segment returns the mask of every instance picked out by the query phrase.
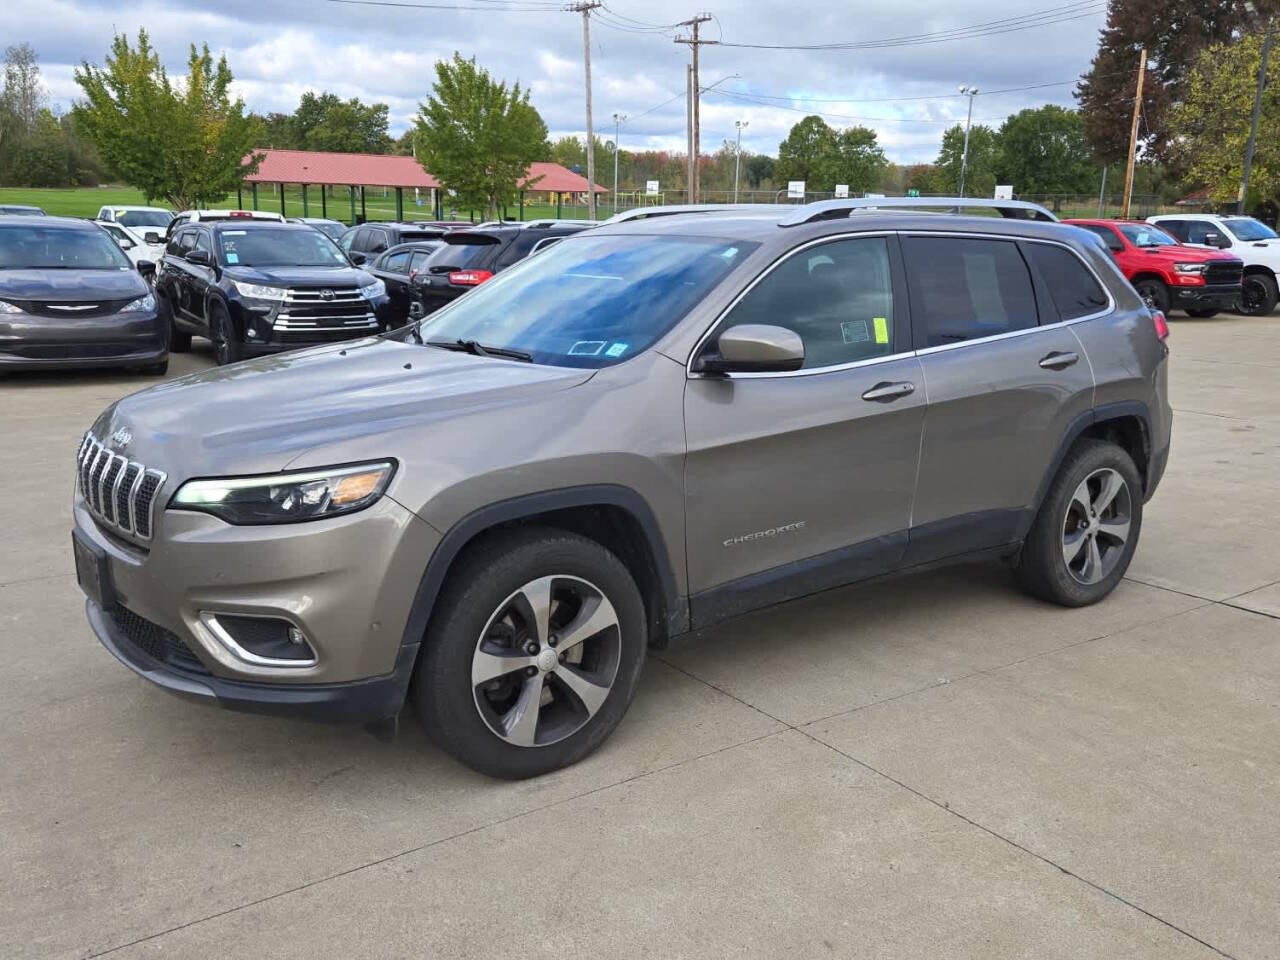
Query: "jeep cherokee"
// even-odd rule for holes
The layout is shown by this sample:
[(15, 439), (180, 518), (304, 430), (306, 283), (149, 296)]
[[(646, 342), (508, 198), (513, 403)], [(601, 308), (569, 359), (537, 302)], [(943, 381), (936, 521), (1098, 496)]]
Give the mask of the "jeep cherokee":
[(1103, 599), (1123, 576), (1139, 539), (1143, 507), (1162, 477), (1170, 442), (1165, 318), (1148, 310), (1095, 239), (1075, 228), (1023, 220), (1028, 204), (987, 202), (1006, 217), (938, 215), (844, 200), (774, 210), (674, 216), (588, 230), (520, 263), (429, 317), (392, 333), (187, 377), (116, 401), (97, 418), (80, 445), (72, 544), (89, 620), (100, 641), (128, 667), (170, 691), (235, 709), (368, 723), (386, 734), (408, 696), (435, 741), (466, 764), (497, 777), (529, 777), (580, 759), (615, 729), (634, 694), (646, 651), (674, 635), (826, 588), (963, 557), (1006, 558), (1023, 588), (1050, 602), (1076, 607)]

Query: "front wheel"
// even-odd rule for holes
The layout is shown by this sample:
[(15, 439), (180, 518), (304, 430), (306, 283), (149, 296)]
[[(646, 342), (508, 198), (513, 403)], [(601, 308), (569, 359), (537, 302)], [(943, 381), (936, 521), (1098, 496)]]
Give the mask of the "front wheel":
[(1077, 444), (1066, 457), (1043, 502), (1025, 542), (1016, 570), (1020, 583), (1029, 593), (1048, 601), (1072, 607), (1094, 603), (1108, 595), (1124, 575), (1135, 550), (1142, 522), (1143, 491), (1141, 478), (1128, 452), (1112, 442), (1088, 439)]
[(490, 776), (515, 779), (539, 775), (577, 761), (601, 744), (619, 723), (634, 695), (647, 646), (647, 621), (641, 595), (628, 569), (615, 555), (596, 542), (559, 529), (542, 528), (496, 535), (468, 549), (451, 573), (437, 603), (415, 678), (413, 700), (427, 731), (442, 748), (467, 765)]
[(225, 308), (216, 303), (209, 306), (210, 326), (210, 338), (213, 345), (215, 363), (220, 366), (239, 361), (243, 356), (243, 345), (236, 335), (235, 329)]
[(1169, 295), (1167, 287), (1162, 281), (1152, 278), (1142, 278), (1135, 283), (1134, 288), (1148, 308), (1166, 313), (1169, 309)]
[(1276, 280), (1265, 273), (1245, 274), (1242, 282), (1241, 299), (1237, 306), (1238, 312), (1250, 316), (1269, 316), (1276, 306), (1278, 297)]

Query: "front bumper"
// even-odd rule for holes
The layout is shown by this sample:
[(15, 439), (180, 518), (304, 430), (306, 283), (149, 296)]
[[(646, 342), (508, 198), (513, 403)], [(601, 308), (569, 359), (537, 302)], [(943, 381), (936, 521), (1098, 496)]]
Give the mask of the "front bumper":
[(1171, 287), (1173, 296), (1171, 306), (1178, 309), (1212, 310), (1229, 310), (1240, 300), (1241, 288), (1239, 284), (1221, 284), (1193, 287)]
[(119, 661), (139, 675), (170, 693), (189, 699), (243, 712), (286, 716), (323, 722), (359, 724), (375, 722), (396, 715), (402, 706), (416, 660), (418, 644), (401, 646), (392, 670), (385, 675), (351, 682), (326, 684), (289, 684), (239, 681), (219, 677), (206, 670), (178, 660), (176, 664), (152, 655), (123, 629), (116, 620), (91, 600), (86, 600), (86, 614), (91, 626), (100, 641)]
[(78, 369), (149, 365), (164, 360), (168, 352), (165, 325), (158, 312), (119, 314), (86, 318), (59, 318), (16, 315), (0, 318), (0, 370), (33, 369)]

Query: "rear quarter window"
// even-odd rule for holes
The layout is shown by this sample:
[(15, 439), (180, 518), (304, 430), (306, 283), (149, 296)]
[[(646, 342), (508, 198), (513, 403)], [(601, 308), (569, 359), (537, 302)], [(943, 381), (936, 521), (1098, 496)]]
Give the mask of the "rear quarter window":
[(1093, 275), (1074, 253), (1055, 244), (1027, 243), (1025, 249), (1049, 292), (1062, 320), (1069, 320), (1100, 313), (1108, 307), (1110, 300)]

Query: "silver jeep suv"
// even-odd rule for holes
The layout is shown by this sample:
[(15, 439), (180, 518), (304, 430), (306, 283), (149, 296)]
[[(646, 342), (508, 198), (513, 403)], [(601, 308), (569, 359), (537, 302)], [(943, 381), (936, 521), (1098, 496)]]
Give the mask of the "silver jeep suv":
[(388, 735), (407, 698), (441, 747), (476, 769), (505, 778), (534, 775), (580, 759), (613, 731), (633, 698), (646, 650), (682, 632), (842, 584), (983, 553), (1010, 562), (1022, 587), (1048, 601), (1075, 606), (1101, 600), (1124, 574), (1137, 544), (1143, 509), (1165, 470), (1170, 434), (1164, 317), (1150, 313), (1094, 239), (1027, 204), (987, 204), (1003, 215), (942, 215), (880, 200), (675, 215), (599, 227), (570, 238), (489, 281), (429, 318), (388, 335), (232, 365), (164, 383), (110, 405), (80, 444), (73, 544), (89, 621), (102, 643), (131, 669), (172, 692), (235, 709), (362, 723)]

